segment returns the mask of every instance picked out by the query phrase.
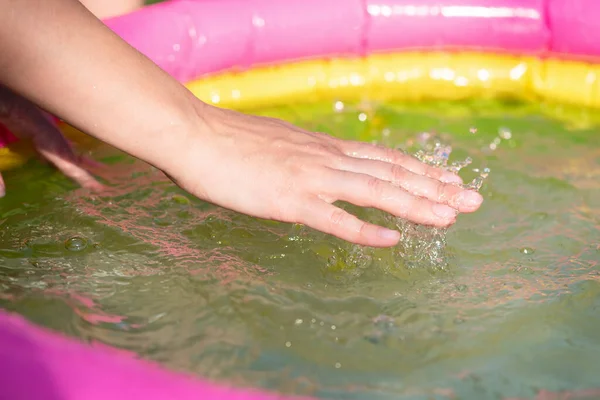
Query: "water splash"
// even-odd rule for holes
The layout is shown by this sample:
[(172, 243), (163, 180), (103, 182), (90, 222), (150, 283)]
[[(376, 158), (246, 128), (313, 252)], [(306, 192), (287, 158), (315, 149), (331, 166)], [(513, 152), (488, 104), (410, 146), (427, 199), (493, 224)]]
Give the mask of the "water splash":
[(448, 264), (447, 257), (445, 252), (446, 246), (446, 228), (429, 227), (421, 225), (399, 218), (395, 218), (395, 225), (401, 235), (399, 243), (393, 251), (396, 260), (401, 259), (403, 265), (407, 268), (445, 269)]
[[(351, 269), (364, 268), (363, 262), (372, 265), (373, 261), (378, 259), (391, 264), (384, 268), (396, 268), (443, 270), (447, 268), (448, 262), (446, 251), (446, 239), (447, 229), (420, 225), (409, 221), (386, 214), (383, 218), (385, 225), (396, 229), (400, 232), (400, 241), (393, 249), (389, 249), (391, 256), (381, 257), (382, 250), (374, 250), (356, 246), (347, 253), (352, 255), (341, 261)], [(462, 170), (472, 164), (473, 160), (469, 156), (462, 160), (450, 161), (452, 146), (444, 142), (440, 136), (429, 132), (419, 133), (413, 140), (409, 140), (405, 143), (417, 147), (414, 156), (426, 164), (458, 174)], [(473, 180), (462, 185), (463, 188), (479, 191), (490, 174), (490, 168), (475, 168), (471, 170), (478, 174)], [(340, 260), (336, 258), (336, 269), (339, 269)], [(507, 130), (501, 130), (501, 135), (507, 136)], [(474, 128), (470, 128), (471, 135), (478, 131)], [(403, 146), (400, 146), (399, 150), (403, 150)]]
[[(407, 266), (412, 267), (422, 266), (443, 269), (447, 266), (447, 258), (445, 253), (447, 228), (424, 227), (402, 219), (396, 219), (396, 227), (401, 231), (401, 239), (398, 248), (399, 255), (404, 258)], [(463, 160), (449, 162), (453, 147), (443, 142), (439, 136), (426, 132), (418, 135), (416, 142), (421, 148), (415, 152), (415, 157), (426, 164), (437, 167), (456, 174), (473, 163), (472, 157), (467, 157)], [(486, 167), (481, 169), (475, 167), (472, 171), (479, 174), (471, 182), (461, 185), (466, 189), (479, 191), (490, 174), (490, 169)], [(510, 131), (502, 127), (500, 137), (510, 138)], [(477, 128), (473, 127), (468, 130), (472, 134), (477, 134)]]
[[(471, 165), (473, 161), (471, 157), (467, 157), (463, 160), (457, 160), (448, 165), (449, 158), (452, 152), (452, 146), (445, 144), (439, 136), (426, 132), (418, 135), (416, 143), (422, 147), (414, 154), (416, 158), (425, 163), (457, 174), (463, 169)], [(490, 168), (474, 168), (472, 171), (480, 174), (470, 182), (461, 186), (465, 188), (478, 191), (490, 174)], [(510, 138), (510, 131), (505, 128), (501, 128), (499, 137), (495, 138), (488, 148), (495, 150), (500, 143), (502, 137), (506, 138)], [(469, 130), (474, 135), (477, 131), (476, 127)]]

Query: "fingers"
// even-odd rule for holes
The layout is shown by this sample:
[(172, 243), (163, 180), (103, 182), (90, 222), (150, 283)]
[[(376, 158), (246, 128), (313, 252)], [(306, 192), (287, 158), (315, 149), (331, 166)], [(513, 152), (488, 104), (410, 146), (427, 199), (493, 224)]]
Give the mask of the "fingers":
[(406, 191), (416, 196), (423, 197), (435, 202), (446, 204), (456, 209), (461, 212), (472, 212), (478, 209), (483, 200), (482, 196), (477, 192), (470, 190), (466, 190), (454, 184), (445, 183), (425, 175), (420, 175), (412, 172), (400, 165), (377, 160), (361, 159), (347, 157), (344, 158), (340, 167), (344, 170), (357, 173), (362, 173), (367, 174), (400, 187)]
[(300, 215), (299, 222), (315, 229), (353, 243), (367, 246), (378, 247), (388, 247), (393, 246), (398, 243), (400, 236), (399, 232), (368, 223), (361, 220), (349, 213), (335, 206), (317, 198), (303, 202), (304, 207), (300, 211)]
[(440, 168), (434, 167), (424, 163), (411, 155), (405, 154), (400, 151), (389, 148), (359, 142), (351, 141), (353, 142), (341, 142), (340, 146), (343, 152), (347, 155), (355, 158), (376, 160), (399, 165), (412, 172), (419, 175), (423, 175), (447, 183), (454, 183), (463, 184), (462, 179), (458, 175)]
[(1, 172), (0, 175), (0, 198), (4, 197), (6, 193), (6, 191), (5, 184)]
[(79, 157), (79, 165), (86, 166), (91, 168), (100, 169), (105, 167), (105, 165), (89, 157), (82, 155), (80, 156)]
[(97, 191), (101, 190), (103, 187), (82, 165), (94, 166), (96, 163), (84, 157), (78, 157), (56, 126), (48, 122), (50, 125), (46, 127), (41, 127), (33, 133), (33, 141), (37, 151), (60, 171), (66, 176), (84, 188), (91, 189)]
[(342, 171), (330, 170), (324, 177), (322, 181), (323, 186), (318, 189), (332, 198), (352, 203), (359, 206), (376, 208), (397, 216), (419, 224), (440, 227), (445, 227), (455, 222), (458, 211), (447, 205), (435, 202), (425, 198), (415, 196), (402, 189), (376, 177), (365, 174)]
[(13, 132), (22, 137), (31, 139), (37, 151), (63, 173), (82, 187), (100, 191), (102, 187), (91, 174), (82, 167), (86, 162), (91, 166), (91, 162), (77, 156), (69, 143), (49, 116), (29, 101), (8, 91), (4, 88), (1, 92), (0, 103), (11, 106), (1, 107), (9, 111), (0, 115), (2, 122)]
[(61, 154), (45, 148), (38, 148), (38, 152), (49, 161), (66, 176), (74, 181), (82, 187), (96, 191), (101, 191), (103, 187), (89, 172), (79, 165), (76, 157), (65, 157)]

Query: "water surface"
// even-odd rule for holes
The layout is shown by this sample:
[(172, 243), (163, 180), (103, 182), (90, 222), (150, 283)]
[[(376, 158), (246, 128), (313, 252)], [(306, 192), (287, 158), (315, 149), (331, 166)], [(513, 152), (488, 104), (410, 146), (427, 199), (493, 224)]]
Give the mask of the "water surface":
[[(571, 391), (583, 398), (600, 398), (600, 337), (600, 149), (597, 128), (584, 129), (549, 118), (538, 106), (490, 103), (407, 105), (393, 104), (337, 104), (326, 103), (259, 110), (262, 114), (284, 118), (310, 129), (366, 141), (374, 141), (415, 151), (427, 131), (452, 146), (451, 161), (471, 158), (473, 163), (460, 172), (467, 182), (479, 175), (474, 168), (491, 170), (480, 190), (486, 200), (478, 213), (462, 215), (445, 236), (421, 230), (406, 237), (404, 248), (365, 250), (301, 227), (250, 218), (193, 199), (152, 168), (108, 146), (92, 142), (92, 156), (109, 164), (110, 194), (91, 197), (50, 168), (34, 160), (24, 168), (4, 174), (10, 194), (0, 201), (0, 307), (23, 314), (32, 320), (88, 342), (108, 344), (179, 369), (237, 385), (261, 386), (286, 393), (310, 394), (324, 398), (355, 399), (478, 399), (533, 398), (543, 392)], [(394, 225), (395, 221), (377, 211), (349, 209), (368, 219)], [(441, 238), (446, 246), (434, 245)], [(441, 251), (432, 258), (432, 248)]]

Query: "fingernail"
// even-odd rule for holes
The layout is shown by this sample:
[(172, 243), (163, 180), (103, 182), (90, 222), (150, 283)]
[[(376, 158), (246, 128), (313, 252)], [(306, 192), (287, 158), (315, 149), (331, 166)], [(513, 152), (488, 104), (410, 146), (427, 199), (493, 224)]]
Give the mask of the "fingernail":
[(451, 173), (445, 173), (440, 177), (440, 181), (446, 183), (451, 183), (462, 184), (463, 182), (462, 178), (459, 176), (455, 174)]
[(458, 212), (454, 209), (448, 206), (441, 204), (433, 204), (432, 209), (433, 213), (440, 218), (449, 219), (455, 218)]
[(400, 237), (400, 233), (397, 231), (384, 228), (379, 228), (378, 231), (378, 236), (384, 239), (391, 240), (398, 240)]
[(460, 193), (458, 197), (458, 206), (465, 206), (470, 208), (477, 207), (483, 202), (483, 198), (481, 194), (477, 192), (471, 190), (467, 190)]

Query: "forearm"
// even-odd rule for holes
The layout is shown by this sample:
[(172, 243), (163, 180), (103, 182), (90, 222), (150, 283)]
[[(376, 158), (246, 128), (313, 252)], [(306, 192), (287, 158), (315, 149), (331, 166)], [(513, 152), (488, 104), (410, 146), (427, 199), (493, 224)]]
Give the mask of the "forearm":
[(180, 84), (112, 32), (76, 0), (0, 0), (0, 82), (87, 133), (162, 168), (185, 141), (164, 136), (176, 131), (185, 132), (190, 129), (175, 129), (179, 126), (186, 128), (199, 122), (191, 94)]
[(141, 7), (145, 4), (143, 0), (80, 0), (87, 8), (100, 18), (107, 18), (128, 13)]

